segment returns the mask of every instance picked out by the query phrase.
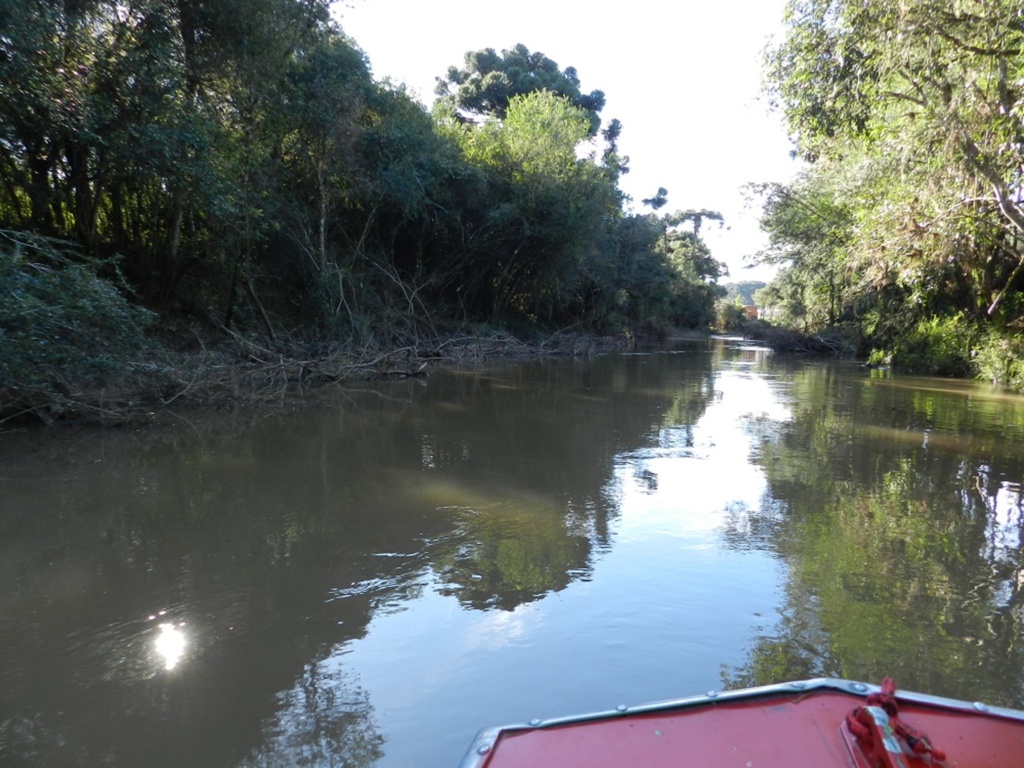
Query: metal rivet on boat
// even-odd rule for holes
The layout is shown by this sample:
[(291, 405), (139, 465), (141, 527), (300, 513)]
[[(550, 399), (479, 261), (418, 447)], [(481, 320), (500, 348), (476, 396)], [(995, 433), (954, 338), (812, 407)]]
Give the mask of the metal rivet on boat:
[(708, 691), (705, 695), (709, 698), (715, 698), (718, 696), (718, 692), (714, 691)]
[(861, 683), (855, 683), (850, 686), (854, 691), (861, 692), (865, 692), (868, 688), (867, 684)]
[(626, 712), (628, 708), (625, 704), (621, 704), (616, 707), (616, 711), (622, 713)]
[(533, 726), (537, 726), (541, 723), (541, 719), (536, 718), (529, 720), (529, 725)]
[(987, 712), (989, 708), (987, 705), (981, 702), (974, 702), (973, 707), (978, 711), (983, 712)]
[(477, 754), (483, 755), (488, 753), (490, 749), (490, 745), (486, 744), (483, 744), (476, 749)]

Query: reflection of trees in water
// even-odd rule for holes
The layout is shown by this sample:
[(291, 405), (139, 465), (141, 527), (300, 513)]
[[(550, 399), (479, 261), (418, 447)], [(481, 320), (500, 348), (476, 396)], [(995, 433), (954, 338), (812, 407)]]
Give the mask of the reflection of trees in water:
[(442, 582), (467, 607), (511, 609), (562, 588), (590, 572), (593, 549), (609, 547), (609, 523), (618, 513), (618, 504), (607, 493), (616, 457), (654, 440), (665, 423), (687, 427), (699, 418), (713, 395), (710, 356), (702, 349), (689, 356), (649, 355), (604, 358), (594, 361), (544, 361), (493, 372), (471, 372), (456, 376), (445, 396), (410, 413), (419, 442), (420, 463), (414, 475), (397, 480), (415, 501), (443, 514), (451, 530), (432, 545), (432, 560)]
[[(4, 459), (17, 484), (2, 479), (6, 510), (0, 521), (0, 631), (5, 641), (0, 698), (0, 762), (22, 755), (26, 765), (93, 765), (105, 762), (152, 765), (226, 764), (372, 763), (383, 749), (367, 698), (334, 667), (337, 647), (363, 635), (375, 612), (412, 599), (436, 580), (466, 607), (513, 609), (589, 574), (594, 550), (610, 546), (608, 531), (618, 504), (606, 494), (616, 455), (646, 443), (667, 418), (677, 423), (698, 418), (710, 395), (710, 358), (697, 354), (551, 362), (433, 377), (427, 384), (403, 381), (366, 396), (338, 395), (347, 405), (326, 404), (277, 413), (261, 412), (255, 421), (222, 413), (192, 417), (187, 427), (115, 434), (84, 431), (28, 447), (7, 441)], [(164, 607), (192, 633), (185, 661), (171, 675), (119, 661), (150, 642), (148, 615)]]
[(241, 768), (256, 768), (299, 765), (306, 766), (335, 765), (361, 767), (370, 766), (383, 757), (384, 740), (372, 725), (372, 708), (364, 691), (351, 687), (343, 674), (329, 669), (326, 664), (311, 663), (306, 666), (298, 683), (290, 689), (279, 694), (276, 711), (264, 725), (264, 742), (240, 763)]
[(523, 603), (538, 599), (550, 592), (562, 589), (589, 568), (590, 543), (585, 521), (573, 522), (570, 517), (549, 509), (498, 509), (484, 507), (482, 511), (467, 509), (453, 515), (459, 519), (450, 535), (435, 544), (432, 559), (440, 580), (445, 586), (444, 591), (456, 595), (463, 605), (480, 609), (494, 607), (510, 610)]
[(759, 637), (747, 666), (726, 674), (729, 686), (767, 683), (820, 674), (874, 680), (889, 674), (907, 688), (1016, 706), (1024, 705), (1024, 520), (1020, 480), (1024, 475), (1018, 420), (1024, 417), (1017, 400), (999, 419), (961, 393), (881, 386), (813, 367), (796, 380), (792, 422), (782, 425), (754, 425), (761, 438), (756, 458), (769, 480), (771, 497), (760, 511), (741, 510), (724, 530), (729, 546), (755, 546), (776, 552), (789, 566), (789, 582), (779, 624), (771, 636)]

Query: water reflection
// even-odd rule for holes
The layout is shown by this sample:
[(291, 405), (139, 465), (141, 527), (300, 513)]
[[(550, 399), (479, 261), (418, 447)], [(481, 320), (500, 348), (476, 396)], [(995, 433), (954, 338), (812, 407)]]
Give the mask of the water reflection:
[[(380, 750), (374, 711), (362, 693), (326, 700), (344, 688), (359, 692), (343, 661), (347, 644), (365, 636), (372, 619), (401, 611), (432, 594), (469, 610), (519, 615), (519, 609), (591, 576), (595, 553), (607, 549), (617, 506), (605, 492), (615, 456), (645, 440), (671, 408), (688, 418), (701, 412), (709, 394), (710, 356), (704, 355), (666, 379), (664, 358), (639, 357), (623, 362), (547, 361), (490, 372), (461, 372), (433, 377), (429, 386), (405, 381), (364, 396), (343, 393), (334, 401), (245, 420), (219, 413), (190, 416), (183, 428), (169, 427), (128, 434), (82, 431), (40, 438), (35, 446), (9, 438), (3, 457), (4, 514), (0, 518), (0, 575), (12, 588), (0, 596), (0, 627), (5, 641), (2, 711), (39, 718), (35, 733), (47, 733), (52, 753), (37, 764), (222, 765), (290, 762), (371, 764)], [(135, 618), (156, 602), (172, 606), (167, 616), (189, 616), (187, 627), (157, 614), (143, 629)], [(131, 660), (154, 658), (173, 675), (152, 676)], [(487, 618), (492, 636), (515, 637), (511, 624)], [(14, 749), (0, 741), (0, 757)]]
[(554, 512), (547, 503), (538, 507), (518, 507), (513, 504), (452, 509), (454, 529), (443, 539), (435, 542), (433, 558), (434, 567), (443, 585), (442, 594), (455, 594), (464, 605), (479, 609), (494, 607), (511, 610), (522, 603), (540, 599), (550, 592), (564, 589), (572, 579), (589, 570), (590, 541), (584, 514), (577, 520), (560, 510)]
[(384, 739), (373, 724), (373, 710), (365, 691), (351, 685), (344, 672), (333, 659), (307, 665), (296, 685), (278, 695), (274, 714), (264, 722), (262, 743), (239, 762), (241, 768), (271, 768), (280, 766), (373, 766), (383, 755)]
[(787, 361), (732, 343), (584, 361), (560, 360), (434, 375), (425, 382), (393, 382), (367, 393), (325, 392), (298, 408), (255, 414), (195, 414), (179, 426), (134, 433), (78, 432), (0, 438), (0, 578), (9, 587), (0, 594), (0, 762), (24, 765), (293, 765), (452, 765), (479, 726), (682, 695), (728, 684), (761, 683), (825, 673), (868, 678), (894, 673), (902, 686), (1011, 704), (1022, 699), (1022, 507), (1024, 399), (974, 397), (970, 389), (934, 381), (918, 387), (849, 367)]
[(727, 685), (756, 684), (809, 675), (831, 675), (873, 680), (890, 673), (908, 688), (1017, 706), (1024, 704), (1024, 631), (1021, 540), (1022, 522), (1020, 487), (1022, 443), (1017, 437), (1024, 418), (1024, 398), (973, 396), (974, 385), (880, 381), (837, 369), (809, 367), (793, 379), (793, 420), (763, 427), (756, 460), (768, 479), (771, 497), (760, 509), (748, 510), (729, 526), (730, 541), (755, 540), (784, 559), (790, 574), (779, 629), (758, 639), (750, 663), (725, 675)]
[(177, 625), (169, 622), (159, 623), (159, 633), (153, 643), (155, 650), (166, 670), (173, 670), (181, 660), (185, 653), (187, 645), (187, 640), (183, 629), (184, 621)]

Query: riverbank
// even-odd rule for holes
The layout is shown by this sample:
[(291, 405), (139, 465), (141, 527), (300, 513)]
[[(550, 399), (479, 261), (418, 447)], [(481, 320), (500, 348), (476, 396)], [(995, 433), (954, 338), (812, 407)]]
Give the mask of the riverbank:
[(844, 358), (855, 357), (857, 352), (856, 341), (840, 329), (834, 329), (829, 333), (817, 335), (806, 334), (794, 329), (780, 327), (761, 321), (747, 321), (742, 327), (742, 333), (746, 337), (763, 343), (774, 351), (781, 354), (816, 355)]
[(605, 337), (562, 331), (528, 341), (505, 332), (463, 328), (444, 335), (416, 339), (387, 347), (313, 343), (228, 332), (215, 334), (177, 331), (161, 333), (161, 340), (151, 339), (144, 351), (134, 358), (106, 362), (102, 372), (83, 378), (74, 370), (51, 366), (42, 377), (37, 375), (0, 389), (0, 429), (25, 422), (98, 424), (108, 426), (136, 425), (152, 421), (160, 411), (176, 406), (205, 407), (235, 404), (271, 404), (319, 387), (346, 382), (427, 376), (433, 369), (478, 363), (490, 359), (510, 359), (544, 355), (581, 357), (626, 347), (633, 343), (631, 336)]

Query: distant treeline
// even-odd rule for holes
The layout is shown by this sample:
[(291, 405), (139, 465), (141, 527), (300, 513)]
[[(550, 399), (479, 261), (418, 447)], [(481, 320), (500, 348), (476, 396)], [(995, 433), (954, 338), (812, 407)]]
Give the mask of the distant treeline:
[(724, 285), (725, 293), (723, 301), (733, 303), (738, 300), (741, 305), (745, 306), (756, 305), (756, 301), (755, 296), (756, 292), (766, 287), (767, 283), (760, 281), (740, 281), (742, 282), (728, 283)]
[[(701, 326), (711, 322), (720, 268), (699, 236), (702, 221), (722, 219), (712, 210), (656, 214), (666, 200), (664, 189), (645, 202), (648, 213), (634, 213), (617, 184), (629, 161), (616, 148), (622, 126), (616, 119), (601, 123), (602, 92), (581, 93), (576, 72), (524, 47), (468, 53), (464, 63), (438, 78), (440, 97), (430, 112), (400, 86), (373, 81), (366, 57), (331, 18), (328, 0), (81, 0), (0, 0), (0, 229), (7, 233), (0, 241), (0, 345), (26, 338), (25, 312), (51, 310), (65, 292), (82, 288), (82, 278), (58, 280), (54, 275), (74, 263), (161, 319), (183, 318), (212, 327), (385, 346), (425, 330), (473, 323), (531, 333), (572, 326), (603, 334), (647, 326)], [(61, 319), (82, 328), (98, 302), (77, 302), (86, 319)], [(9, 388), (17, 372), (0, 366)]]
[(762, 259), (782, 266), (778, 278), (758, 295), (756, 303), (773, 307), (772, 316), (808, 333), (839, 335), (870, 360), (924, 373), (980, 376), (1024, 389), (1024, 41), (1020, 0), (913, 0), (897, 3), (866, 3), (859, 0), (789, 0), (785, 21), (785, 37), (767, 56), (771, 96), (783, 109), (804, 169), (791, 184), (761, 186), (765, 207), (762, 223), (772, 240)]

